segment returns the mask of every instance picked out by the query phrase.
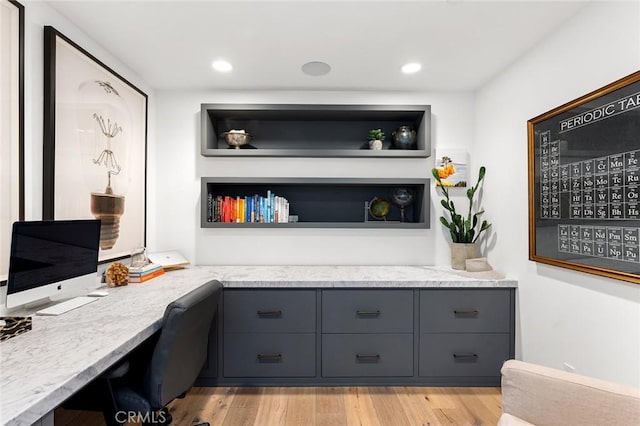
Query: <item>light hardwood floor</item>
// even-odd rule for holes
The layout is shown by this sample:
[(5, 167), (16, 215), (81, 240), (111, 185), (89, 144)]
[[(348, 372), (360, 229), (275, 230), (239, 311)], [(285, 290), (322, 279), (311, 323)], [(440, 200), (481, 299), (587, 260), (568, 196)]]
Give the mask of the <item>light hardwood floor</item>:
[[(212, 387), (208, 388), (193, 388), (185, 399), (172, 402), (169, 406), (175, 426), (192, 426), (207, 421), (213, 426), (243, 426), (247, 425), (266, 426), (348, 425), (379, 426), (448, 425), (495, 425), (501, 413), (501, 403), (500, 388), (438, 387), (263, 387), (258, 388)], [(60, 410), (56, 411), (55, 426), (66, 425), (104, 425), (101, 416), (96, 413)]]

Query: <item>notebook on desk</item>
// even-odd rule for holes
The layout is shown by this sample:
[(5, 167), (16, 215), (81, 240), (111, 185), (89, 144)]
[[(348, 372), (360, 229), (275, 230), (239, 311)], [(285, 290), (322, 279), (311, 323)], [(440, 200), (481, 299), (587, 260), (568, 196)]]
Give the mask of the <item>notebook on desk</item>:
[(167, 251), (165, 252), (149, 253), (148, 256), (149, 260), (154, 263), (161, 264), (165, 271), (183, 268), (189, 265), (190, 263), (182, 254), (177, 251)]

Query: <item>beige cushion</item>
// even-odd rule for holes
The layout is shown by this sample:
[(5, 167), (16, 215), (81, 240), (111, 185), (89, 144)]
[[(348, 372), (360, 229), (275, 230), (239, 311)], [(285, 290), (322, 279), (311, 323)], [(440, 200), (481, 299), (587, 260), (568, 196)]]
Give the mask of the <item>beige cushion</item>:
[(532, 424), (512, 415), (507, 413), (503, 413), (499, 419), (497, 426), (533, 426)]
[(558, 370), (509, 359), (502, 367), (502, 401), (503, 413), (507, 413), (533, 424), (541, 425), (640, 425), (640, 390), (633, 388)]

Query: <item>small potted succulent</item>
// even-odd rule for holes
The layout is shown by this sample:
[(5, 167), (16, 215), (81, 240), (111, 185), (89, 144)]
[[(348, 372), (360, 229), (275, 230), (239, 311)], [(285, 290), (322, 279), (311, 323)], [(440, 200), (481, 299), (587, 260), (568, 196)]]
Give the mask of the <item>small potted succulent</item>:
[(440, 216), (440, 222), (449, 230), (452, 240), (452, 269), (465, 269), (465, 263), (466, 259), (480, 257), (480, 249), (477, 241), (481, 234), (492, 225), (485, 220), (479, 221), (479, 216), (483, 214), (484, 210), (477, 211), (476, 213), (472, 214), (474, 196), (485, 176), (486, 169), (483, 165), (479, 170), (478, 179), (474, 187), (467, 188), (466, 195), (469, 201), (469, 206), (466, 218), (457, 212), (454, 202), (450, 199), (448, 190), (446, 186), (442, 184), (441, 178), (436, 168), (432, 168), (432, 174), (442, 191), (445, 198), (441, 200), (441, 204), (449, 214), (449, 220), (444, 216)]
[(368, 134), (369, 144), (369, 148), (373, 150), (381, 150), (383, 146), (383, 142), (385, 138), (384, 132), (380, 129), (371, 129)]

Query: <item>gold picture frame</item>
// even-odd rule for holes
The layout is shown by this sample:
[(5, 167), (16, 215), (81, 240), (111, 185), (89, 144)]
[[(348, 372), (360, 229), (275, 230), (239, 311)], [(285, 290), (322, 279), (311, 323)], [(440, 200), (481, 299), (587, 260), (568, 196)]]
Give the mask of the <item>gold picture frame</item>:
[(529, 256), (529, 260), (640, 284), (640, 70), (528, 121)]

